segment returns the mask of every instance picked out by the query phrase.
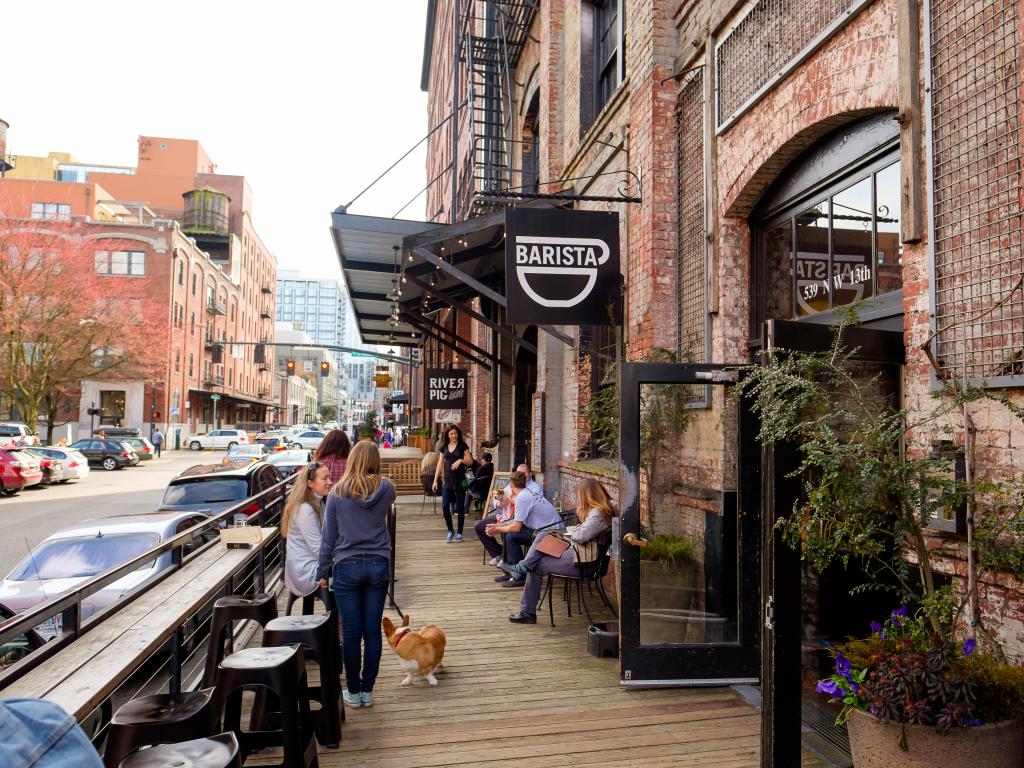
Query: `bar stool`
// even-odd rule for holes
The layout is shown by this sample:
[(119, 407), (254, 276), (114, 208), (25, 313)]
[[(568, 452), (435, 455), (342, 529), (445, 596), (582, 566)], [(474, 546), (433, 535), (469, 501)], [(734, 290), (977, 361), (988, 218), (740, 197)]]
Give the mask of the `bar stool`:
[(290, 592), (286, 603), (285, 615), (291, 615), (293, 606), (297, 601), (302, 600), (301, 610), (303, 615), (313, 614), (315, 611), (315, 601), (319, 597), (330, 610), (334, 611), (334, 603), (330, 591), (326, 588), (318, 588), (316, 591), (304, 596), (297, 595)]
[(190, 692), (184, 692), (178, 695), (158, 694), (140, 697), (119, 707), (111, 719), (104, 754), (104, 764), (109, 768), (116, 768), (127, 756), (140, 747), (212, 736), (216, 733), (220, 714), (220, 702), (214, 689), (209, 688)]
[[(325, 746), (335, 748), (341, 740), (341, 723), (344, 719), (344, 708), (338, 705), (341, 692), (337, 615), (333, 612), (325, 614), (287, 616), (274, 619), (266, 625), (263, 636), (263, 646), (282, 646), (300, 642), (306, 651), (306, 657), (319, 663), (320, 686), (308, 686), (308, 694), (311, 700), (319, 702), (321, 706), (319, 713), (314, 714), (314, 724), (318, 741)], [(262, 707), (258, 713), (254, 710), (254, 718), (264, 715)]]
[(120, 764), (120, 768), (180, 768), (184, 766), (191, 768), (242, 768), (238, 739), (230, 732), (208, 738), (204, 738), (172, 744), (166, 744), (139, 751), (130, 756)]
[[(304, 653), (301, 644), (287, 646), (248, 648), (229, 655), (220, 663), (217, 678), (217, 690), (225, 703), (224, 714), (224, 728), (235, 733), (241, 745), (243, 760), (254, 750), (269, 746), (283, 746), (283, 760), (279, 768), (293, 768), (319, 766), (309, 706)], [(258, 724), (253, 730), (242, 732), (241, 727), (242, 691), (246, 689), (265, 689), (274, 694), (281, 704), (280, 729), (262, 730)], [(258, 722), (254, 713), (250, 724)]]
[(253, 619), (263, 626), (277, 616), (276, 600), (273, 595), (258, 593), (245, 595), (233, 595), (220, 598), (215, 601), (211, 620), (210, 640), (202, 683), (203, 688), (213, 686), (216, 680), (218, 665), (225, 658), (225, 641), (232, 651), (232, 625), (235, 620)]

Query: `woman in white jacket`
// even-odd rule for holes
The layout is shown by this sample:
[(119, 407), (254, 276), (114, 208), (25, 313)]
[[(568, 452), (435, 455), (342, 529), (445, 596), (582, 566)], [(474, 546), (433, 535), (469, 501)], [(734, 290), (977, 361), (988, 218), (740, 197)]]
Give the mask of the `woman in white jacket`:
[[(281, 533), (286, 539), (285, 585), (292, 595), (303, 598), (303, 612), (311, 611), (313, 596), (319, 589), (317, 574), (318, 558), (322, 535), (324, 512), (323, 500), (331, 489), (331, 474), (329, 468), (314, 461), (299, 472), (287, 499), (281, 521)], [(331, 609), (330, 603), (326, 601), (327, 610)]]

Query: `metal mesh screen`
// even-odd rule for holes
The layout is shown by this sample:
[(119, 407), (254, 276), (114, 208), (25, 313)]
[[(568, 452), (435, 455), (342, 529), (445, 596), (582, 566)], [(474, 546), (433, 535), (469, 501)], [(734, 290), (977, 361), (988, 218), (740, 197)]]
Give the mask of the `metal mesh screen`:
[(679, 235), (677, 265), (677, 332), (680, 358), (705, 359), (705, 325), (706, 321), (705, 276), (706, 232), (704, 158), (704, 69), (700, 68), (691, 73), (682, 88), (677, 105), (678, 122), (677, 141), (678, 179), (678, 209)]
[(932, 0), (930, 11), (935, 272), (936, 352), (941, 365), (968, 379), (1024, 375), (1024, 299), (1019, 282), (1024, 274), (1021, 249), (1020, 153), (1016, 23), (1016, 0)]
[(716, 80), (718, 91), (716, 122), (719, 127), (729, 120), (791, 61), (822, 36), (829, 27), (857, 6), (862, 5), (862, 0), (760, 0), (718, 45), (716, 52)]

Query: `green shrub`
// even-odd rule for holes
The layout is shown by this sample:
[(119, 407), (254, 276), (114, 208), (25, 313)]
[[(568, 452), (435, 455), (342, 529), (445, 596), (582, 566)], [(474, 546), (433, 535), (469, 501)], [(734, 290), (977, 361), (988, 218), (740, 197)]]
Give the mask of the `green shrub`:
[(645, 560), (659, 561), (667, 567), (695, 561), (696, 546), (691, 538), (679, 534), (667, 533), (662, 534), (652, 534), (647, 537), (647, 545), (641, 552), (641, 558)]

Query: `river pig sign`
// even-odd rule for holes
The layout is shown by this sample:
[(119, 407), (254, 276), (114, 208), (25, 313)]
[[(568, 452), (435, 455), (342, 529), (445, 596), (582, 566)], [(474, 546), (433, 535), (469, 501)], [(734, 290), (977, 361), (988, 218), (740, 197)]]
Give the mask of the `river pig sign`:
[(430, 408), (453, 409), (466, 409), (468, 402), (468, 369), (462, 368), (426, 368), (425, 373), (425, 386), (426, 400), (425, 407)]

